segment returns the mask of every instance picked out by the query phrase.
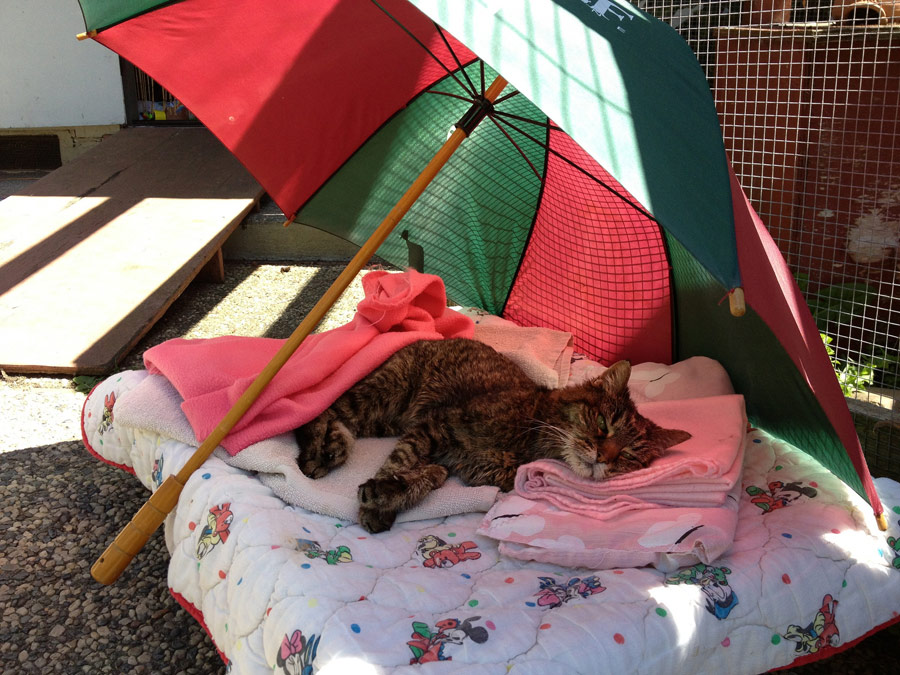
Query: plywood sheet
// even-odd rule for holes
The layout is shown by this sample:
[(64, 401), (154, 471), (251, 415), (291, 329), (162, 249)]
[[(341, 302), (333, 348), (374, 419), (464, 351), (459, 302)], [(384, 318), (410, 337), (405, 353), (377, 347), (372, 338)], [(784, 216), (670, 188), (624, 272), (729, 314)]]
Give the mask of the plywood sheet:
[(120, 131), (83, 155), (31, 185), (26, 191), (0, 201), (0, 366), (7, 372), (66, 373), (108, 373), (163, 314), (259, 200), (262, 190), (241, 164), (204, 128), (137, 128)]

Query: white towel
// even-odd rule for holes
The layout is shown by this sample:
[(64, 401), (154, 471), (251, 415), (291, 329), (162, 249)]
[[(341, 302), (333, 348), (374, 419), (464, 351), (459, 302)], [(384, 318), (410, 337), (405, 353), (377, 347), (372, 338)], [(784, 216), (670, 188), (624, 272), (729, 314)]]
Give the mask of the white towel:
[(472, 318), (475, 322), (474, 339), (484, 342), (514, 362), (536, 383), (549, 388), (563, 387), (568, 384), (573, 353), (573, 337), (571, 333), (540, 327), (523, 327), (503, 318), (472, 308), (457, 309), (461, 313)]
[[(359, 439), (346, 464), (318, 480), (309, 479), (299, 470), (296, 461), (299, 451), (293, 434), (286, 433), (255, 443), (233, 457), (220, 447), (215, 450), (216, 456), (232, 466), (257, 473), (260, 480), (286, 502), (315, 512), (349, 521), (356, 521), (358, 508), (357, 486), (372, 476), (391, 452), (396, 438)], [(122, 395), (116, 404), (116, 422), (121, 425), (144, 430), (194, 446), (199, 443), (181, 409), (181, 397), (164, 376), (149, 375), (134, 389)], [(451, 477), (445, 484), (416, 506), (400, 514), (397, 522), (429, 519), (462, 513), (487, 511), (493, 504), (499, 491), (496, 487), (469, 487)]]

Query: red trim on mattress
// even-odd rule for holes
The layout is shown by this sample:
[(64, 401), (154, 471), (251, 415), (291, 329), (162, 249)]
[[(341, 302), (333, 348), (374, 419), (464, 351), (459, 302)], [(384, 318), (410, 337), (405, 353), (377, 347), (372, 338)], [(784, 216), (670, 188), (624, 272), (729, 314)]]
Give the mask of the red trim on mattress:
[(842, 644), (837, 647), (826, 649), (819, 653), (806, 655), (797, 659), (785, 666), (773, 669), (767, 672), (774, 672), (806, 665), (829, 658), (853, 647), (869, 637), (895, 624), (900, 623), (900, 614), (892, 619), (872, 629), (858, 638), (846, 644)]
[(229, 661), (223, 652), (219, 649), (214, 640), (211, 633), (204, 620), (203, 614), (198, 608), (188, 601), (179, 593), (170, 587), (169, 591), (173, 598), (198, 622), (211, 639), (218, 654), (226, 666), (229, 664)]
[(92, 389), (86, 397), (82, 407), (81, 418), (81, 432), (83, 444), (89, 453), (101, 461), (107, 464), (125, 471), (136, 476), (136, 474), (133, 468), (123, 464), (119, 464), (107, 459), (95, 451), (87, 439), (84, 422), (85, 418), (85, 412), (88, 401), (93, 393), (101, 383), (97, 383)]

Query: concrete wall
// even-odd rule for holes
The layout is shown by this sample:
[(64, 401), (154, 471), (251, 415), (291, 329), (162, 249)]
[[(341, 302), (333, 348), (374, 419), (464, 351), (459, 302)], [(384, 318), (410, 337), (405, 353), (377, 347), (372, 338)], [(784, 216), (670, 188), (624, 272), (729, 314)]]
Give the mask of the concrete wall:
[(3, 35), (0, 39), (0, 131), (12, 129), (64, 128), (120, 125), (126, 121), (118, 57), (106, 48), (91, 41), (79, 41), (74, 37), (85, 29), (77, 0), (0, 0), (0, 24), (3, 28)]

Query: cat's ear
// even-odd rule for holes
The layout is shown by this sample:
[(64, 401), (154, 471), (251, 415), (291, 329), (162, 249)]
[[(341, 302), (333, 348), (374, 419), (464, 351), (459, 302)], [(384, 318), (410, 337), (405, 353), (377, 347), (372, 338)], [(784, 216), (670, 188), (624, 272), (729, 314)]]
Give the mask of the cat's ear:
[(693, 436), (689, 432), (676, 429), (666, 429), (657, 427), (653, 432), (654, 444), (658, 444), (661, 448), (668, 448), (688, 440)]
[(601, 375), (593, 380), (591, 384), (596, 387), (603, 389), (610, 395), (616, 395), (620, 394), (626, 390), (631, 371), (631, 367), (629, 361), (621, 360), (612, 365)]

